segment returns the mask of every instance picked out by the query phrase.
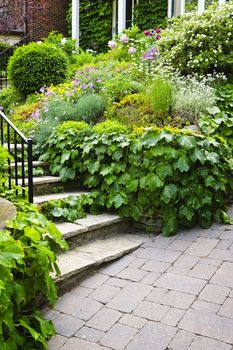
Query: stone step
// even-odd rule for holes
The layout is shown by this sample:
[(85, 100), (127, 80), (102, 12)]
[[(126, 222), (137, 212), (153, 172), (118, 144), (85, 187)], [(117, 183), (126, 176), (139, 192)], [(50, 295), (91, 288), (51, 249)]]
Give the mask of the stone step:
[[(2, 145), (9, 150), (11, 152), (13, 152), (15, 149), (15, 144), (10, 144), (8, 149), (8, 145), (9, 144), (5, 143)], [(18, 151), (22, 150), (22, 145), (19, 143), (16, 144), (16, 148)], [(26, 144), (25, 144), (24, 143), (25, 151), (27, 146)]]
[(59, 229), (63, 237), (71, 248), (75, 247), (77, 244), (81, 244), (84, 242), (99, 238), (103, 238), (111, 234), (119, 232), (125, 232), (129, 233), (131, 228), (130, 222), (128, 219), (122, 218), (117, 215), (106, 213), (96, 215), (92, 215), (88, 214), (85, 218), (76, 220), (74, 223), (64, 222), (60, 223), (56, 223), (57, 228)]
[(131, 234), (121, 233), (123, 234), (115, 234), (103, 239), (98, 239), (87, 243), (69, 251), (58, 255), (58, 265), (61, 272), (61, 276), (57, 277), (54, 276), (60, 295), (71, 289), (74, 286), (85, 276), (102, 264), (112, 261), (123, 256), (139, 247), (143, 242), (143, 238), (139, 236)]
[[(64, 186), (64, 185), (61, 181), (60, 177), (52, 176), (46, 176), (33, 177), (33, 183), (34, 195), (40, 195), (53, 192), (53, 187)], [(29, 179), (25, 178), (25, 186), (28, 186), (28, 180)], [(22, 186), (22, 179), (19, 179), (18, 182), (19, 185)]]
[[(49, 166), (50, 165), (46, 162), (40, 161), (33, 161), (33, 168), (41, 167), (44, 168)], [(17, 162), (17, 166), (18, 168), (22, 168), (22, 162)], [(11, 168), (15, 168), (15, 164), (14, 162), (10, 164)], [(28, 162), (24, 162), (24, 165), (27, 169), (28, 165)]]
[(34, 197), (34, 203), (37, 204), (42, 205), (48, 202), (49, 201), (54, 200), (58, 200), (67, 198), (71, 196), (78, 197), (83, 194), (88, 194), (91, 192), (81, 191), (72, 191), (68, 192), (60, 193), (55, 193), (44, 195), (39, 195)]

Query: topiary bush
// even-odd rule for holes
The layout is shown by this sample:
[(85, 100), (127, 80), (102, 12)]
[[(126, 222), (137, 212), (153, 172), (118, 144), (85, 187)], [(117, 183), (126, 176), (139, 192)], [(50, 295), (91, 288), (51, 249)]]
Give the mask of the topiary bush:
[(12, 85), (24, 98), (33, 93), (39, 91), (44, 86), (56, 85), (63, 82), (68, 78), (69, 72), (69, 61), (67, 55), (60, 49), (51, 44), (43, 43), (40, 44), (36, 43), (30, 43), (30, 44), (17, 48), (14, 54), (9, 60), (8, 71), (10, 81)]
[(185, 15), (174, 19), (169, 27), (161, 33), (161, 40), (157, 41), (160, 51), (160, 56), (162, 63), (176, 69), (185, 75), (197, 73), (198, 75), (216, 72), (222, 72), (227, 76), (232, 78), (233, 70), (233, 49), (232, 30), (233, 26), (232, 22), (233, 2), (223, 4), (218, 10), (214, 5), (201, 15), (197, 14)]

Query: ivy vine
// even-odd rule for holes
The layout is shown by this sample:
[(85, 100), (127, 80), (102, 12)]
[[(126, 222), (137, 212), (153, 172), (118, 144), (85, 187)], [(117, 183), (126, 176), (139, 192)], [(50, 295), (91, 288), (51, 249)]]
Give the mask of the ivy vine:
[(157, 27), (162, 28), (166, 26), (167, 6), (167, 0), (140, 0), (139, 2), (135, 4), (134, 13), (134, 23), (142, 30), (152, 28), (156, 26)]

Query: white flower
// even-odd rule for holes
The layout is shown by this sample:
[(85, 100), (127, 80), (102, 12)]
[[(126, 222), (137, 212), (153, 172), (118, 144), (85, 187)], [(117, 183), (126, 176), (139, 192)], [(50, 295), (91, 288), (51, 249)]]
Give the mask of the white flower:
[(42, 44), (42, 41), (37, 41), (37, 44)]
[(67, 39), (66, 38), (62, 38), (61, 40), (61, 44), (64, 45), (66, 43)]

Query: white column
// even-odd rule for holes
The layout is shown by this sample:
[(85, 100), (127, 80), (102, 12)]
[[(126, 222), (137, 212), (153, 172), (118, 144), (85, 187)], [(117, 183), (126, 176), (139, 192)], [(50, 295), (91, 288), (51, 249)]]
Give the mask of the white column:
[(198, 13), (201, 14), (202, 14), (205, 9), (205, 0), (198, 0)]
[(182, 16), (185, 12), (185, 0), (180, 0), (180, 13)]
[(112, 22), (112, 36), (113, 38), (116, 33), (116, 15), (117, 13), (116, 0), (113, 0), (113, 7)]
[(126, 27), (126, 0), (118, 0), (118, 34), (120, 34)]
[(79, 36), (80, 30), (79, 26), (80, 14), (79, 12), (80, 8), (80, 0), (72, 0), (72, 39), (75, 39), (77, 42), (77, 46), (79, 46)]
[(168, 0), (168, 5), (167, 14), (168, 18), (171, 18), (172, 16), (172, 0)]

